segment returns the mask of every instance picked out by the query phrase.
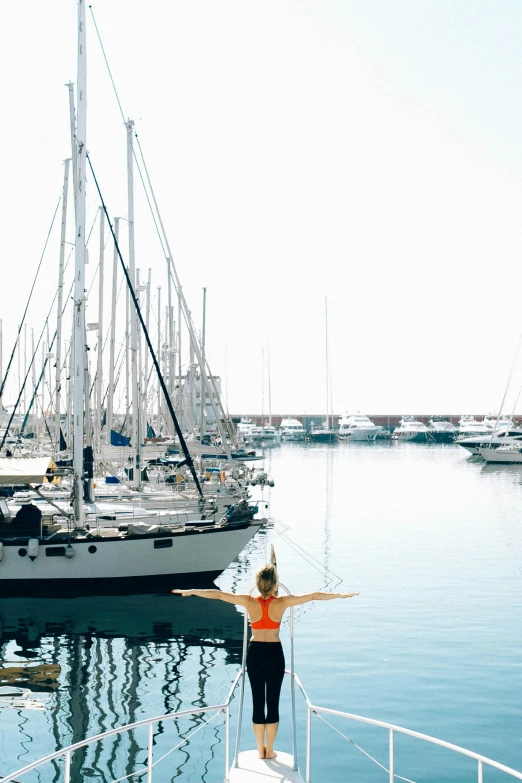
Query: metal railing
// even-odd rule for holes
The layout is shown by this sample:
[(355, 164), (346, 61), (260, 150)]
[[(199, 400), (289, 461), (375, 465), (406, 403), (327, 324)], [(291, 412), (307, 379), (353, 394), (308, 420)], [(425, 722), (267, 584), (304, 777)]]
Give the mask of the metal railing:
[[(221, 713), (225, 711), (225, 772), (224, 779), (227, 780), (230, 767), (229, 749), (230, 745), (230, 704), (238, 683), (242, 676), (241, 670), (236, 676), (231, 687), (226, 701), (221, 704), (184, 710), (143, 720), (108, 730), (49, 754), (2, 778), (2, 783), (19, 783), (18, 779), (29, 772), (45, 764), (58, 759), (64, 759), (64, 783), (71, 783), (71, 762), (72, 754), (77, 750), (99, 742), (107, 738), (147, 726), (148, 730), (147, 755), (147, 766), (132, 772), (111, 782), (116, 783), (132, 777), (146, 776), (146, 783), (152, 783), (154, 767), (164, 758), (182, 745), (186, 743), (199, 731), (207, 725)], [(195, 729), (159, 759), (154, 762), (153, 755), (154, 733), (153, 728), (156, 723), (171, 721), (179, 718), (203, 714), (213, 712), (213, 716)]]
[[(114, 783), (146, 775), (146, 783), (152, 783), (154, 766), (187, 742), (220, 714), (225, 712), (225, 740), (224, 783), (229, 783), (230, 759), (230, 705), (237, 686), (241, 684), (238, 713), (238, 722), (235, 746), (234, 766), (238, 767), (244, 697), (248, 620), (248, 612), (245, 610), (245, 627), (242, 665), (234, 680), (224, 703), (206, 707), (199, 707), (158, 716), (109, 730), (49, 754), (2, 778), (2, 783), (20, 783), (19, 778), (29, 772), (56, 759), (64, 759), (64, 783), (71, 783), (71, 757), (75, 751), (101, 741), (106, 738), (146, 726), (148, 727), (147, 757), (146, 766), (112, 781)], [(316, 715), (347, 741), (355, 745), (372, 761), (388, 774), (389, 783), (393, 783), (397, 780), (407, 780), (395, 772), (394, 738), (396, 734), (402, 734), (455, 752), (477, 761), (477, 783), (483, 783), (484, 766), (492, 767), (522, 781), (522, 773), (482, 755), (434, 737), (386, 722), (312, 704), (294, 668), (293, 621), (293, 609), (290, 607), (290, 669), (284, 672), (290, 676), (293, 769), (298, 770), (297, 759), (295, 690), (296, 684), (305, 700), (307, 715), (306, 724), (305, 781), (311, 783), (312, 731), (312, 715)], [(321, 716), (330, 715), (388, 730), (388, 769)], [(155, 761), (153, 756), (154, 734), (154, 724), (174, 720), (178, 718), (203, 714), (214, 712), (212, 717), (195, 728), (192, 732)], [(285, 591), (290, 594), (286, 587), (280, 584)]]
[[(389, 783), (394, 783), (395, 779), (404, 779), (395, 773), (394, 766), (394, 737), (396, 733), (412, 737), (449, 750), (453, 751), (477, 761), (477, 777), (478, 783), (483, 783), (483, 770), (485, 765), (503, 772), (517, 779), (522, 781), (522, 773), (482, 755), (466, 749), (462, 747), (433, 737), (428, 735), (385, 722), (342, 711), (322, 707), (312, 704), (298, 676), (294, 672), (292, 676), (300, 690), (305, 700), (307, 711), (306, 749), (306, 771), (305, 783), (311, 783), (311, 741), (312, 713), (319, 717), (323, 714), (335, 716), (361, 723), (387, 729), (389, 733), (389, 750), (388, 754), (389, 764), (388, 770), (379, 762), (375, 762), (389, 774)], [(324, 721), (351, 743), (351, 740), (326, 721)], [(365, 753), (370, 758), (369, 754)]]

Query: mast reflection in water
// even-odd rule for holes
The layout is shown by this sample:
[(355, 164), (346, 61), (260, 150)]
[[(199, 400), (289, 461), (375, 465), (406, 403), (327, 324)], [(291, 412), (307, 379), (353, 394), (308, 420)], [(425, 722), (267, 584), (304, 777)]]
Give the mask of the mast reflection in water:
[[(156, 715), (221, 702), (241, 662), (243, 617), (232, 604), (166, 595), (141, 595), (56, 598), (13, 598), (0, 601), (0, 684), (51, 694), (45, 710), (2, 709), (3, 742), (0, 748), (0, 776), (54, 750), (111, 728)], [(104, 742), (73, 754), (72, 781), (93, 778), (106, 782), (131, 773), (146, 762), (146, 728), (104, 740)], [(213, 748), (222, 741), (221, 716), (155, 769), (154, 782), (169, 781), (193, 772), (191, 754), (199, 762), (201, 779), (201, 753), (194, 751), (202, 741), (205, 745), (204, 757), (210, 771), (214, 760)], [(159, 757), (209, 716), (196, 717), (155, 727), (154, 757)], [(25, 777), (26, 781), (63, 781), (63, 765), (57, 762)], [(131, 780), (143, 779), (132, 775)]]

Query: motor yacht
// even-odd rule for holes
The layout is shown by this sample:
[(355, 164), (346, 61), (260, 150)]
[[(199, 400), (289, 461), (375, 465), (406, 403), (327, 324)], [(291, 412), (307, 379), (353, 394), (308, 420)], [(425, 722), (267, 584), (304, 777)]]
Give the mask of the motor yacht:
[(398, 427), (393, 431), (392, 439), (400, 441), (417, 442), (425, 442), (432, 437), (426, 425), (419, 421), (413, 415), (404, 415), (401, 420)]
[(427, 425), (431, 435), (436, 442), (443, 443), (452, 443), (458, 431), (456, 426), (449, 421), (446, 417), (438, 415), (432, 416)]
[(483, 437), (487, 435), (491, 435), (491, 428), (486, 425), (483, 421), (477, 421), (473, 415), (463, 415), (459, 421), (459, 426), (457, 438), (455, 439), (459, 441), (464, 438), (475, 437)]
[(484, 436), (478, 436), (463, 438), (459, 438), (455, 441), (472, 455), (479, 455), (479, 449), (482, 448), (497, 449), (497, 448), (513, 444), (522, 443), (522, 429), (518, 428), (509, 428), (502, 430), (497, 430), (494, 436), (492, 433)]
[(359, 414), (355, 415), (344, 414), (339, 421), (339, 438), (354, 441), (374, 441), (377, 437), (381, 428), (376, 426), (367, 416)]
[(280, 427), (280, 431), (281, 439), (285, 441), (297, 441), (304, 440), (305, 434), (305, 430), (302, 424), (302, 422), (295, 418), (283, 418)]
[(253, 443), (257, 442), (262, 443), (265, 445), (279, 445), (281, 440), (280, 435), (274, 426), (268, 423), (261, 427), (254, 427), (250, 433), (249, 438)]
[(503, 415), (489, 414), (485, 416), (483, 421), (484, 425), (490, 429), (500, 429), (507, 428), (513, 426), (513, 422), (511, 418)]
[(254, 429), (256, 429), (256, 425), (253, 419), (246, 417), (242, 417), (236, 429), (237, 434), (239, 437), (248, 438)]

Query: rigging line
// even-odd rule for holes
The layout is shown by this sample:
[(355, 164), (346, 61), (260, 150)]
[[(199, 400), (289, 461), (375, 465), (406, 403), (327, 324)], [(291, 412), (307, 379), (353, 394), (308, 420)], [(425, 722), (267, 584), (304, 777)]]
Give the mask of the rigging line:
[(130, 296), (134, 305), (153, 363), (155, 367), (170, 414), (181, 446), (188, 466), (191, 472), (198, 491), (201, 498), (203, 498), (203, 492), (197, 474), (192, 457), (189, 451), (179, 424), (156, 356), (150, 338), (131, 280), (123, 259), (114, 231), (112, 223), (110, 221), (107, 208), (103, 199), (99, 185), (89, 155), (87, 156), (90, 168), (98, 193), (114, 242), (127, 284)]
[[(390, 770), (388, 769), (356, 743), (339, 730), (321, 715), (314, 711), (314, 714), (321, 720), (329, 726), (337, 733), (351, 744), (383, 770), (389, 774)], [(407, 783), (415, 783), (415, 782), (407, 778), (401, 776), (394, 773), (394, 777), (404, 781)]]
[(519, 355), (522, 344), (522, 331), (521, 333), (518, 342), (515, 354), (506, 386), (498, 416), (497, 416), (491, 437), (491, 442), (496, 432), (498, 425), (498, 421), (502, 413), (507, 395), (511, 382), (516, 362)]
[[(29, 415), (43, 377), (45, 379), (45, 370), (49, 359), (46, 358), (42, 367), (41, 373), (35, 386), (33, 395), (30, 402), (27, 410), (25, 413), (24, 419), (20, 433), (22, 435), (25, 429)], [(47, 325), (50, 315), (50, 311), (37, 344), (33, 358), (27, 372), (20, 394), (21, 395), (23, 391), (29, 375), (29, 372), (36, 357), (37, 350), (43, 335), (43, 331)], [(49, 348), (49, 352), (51, 350), (57, 335), (57, 331), (56, 329)], [(67, 299), (69, 299), (72, 293), (74, 285), (74, 280), (71, 285)], [(19, 396), (15, 408), (19, 405), (20, 398)], [(54, 304), (54, 298), (51, 307), (51, 311)], [(58, 292), (56, 292), (55, 297), (56, 298)], [(64, 308), (65, 311), (66, 304)]]
[[(17, 409), (23, 395), (23, 392), (31, 370), (35, 360), (38, 349), (47, 325), (49, 316), (48, 316), (43, 326), (36, 346), (23, 383), (19, 392), (19, 394), (15, 404), (1, 442), (0, 445), (0, 451), (3, 447), (8, 433)], [(31, 400), (28, 410), (26, 411), (24, 421), (20, 433), (21, 435), (23, 433), (26, 422), (34, 400), (34, 396), (38, 387), (35, 387), (35, 391)], [(45, 370), (46, 362), (44, 362), (42, 373), (40, 376), (39, 383)], [(54, 304), (54, 301), (58, 293), (56, 292), (52, 303), (51, 310)], [(57, 333), (55, 332), (51, 346), (54, 342)]]
[[(89, 7), (98, 39), (106, 66), (116, 99), (124, 124), (126, 123), (125, 115), (122, 106), (106, 53), (96, 21), (92, 7), (92, 4)], [(160, 243), (165, 258), (168, 259), (168, 256), (161, 233), (159, 229), (142, 173), (140, 165), (134, 149), (133, 150), (133, 157), (137, 167), (141, 181)], [(135, 131), (135, 136), (139, 144), (138, 136)], [(143, 156), (140, 149), (140, 154)]]
[(325, 569), (323, 565), (315, 557), (305, 550), (282, 531), (278, 530), (276, 532), (291, 546), (297, 551), (299, 551), (304, 558), (308, 558), (315, 563), (309, 563), (311, 564), (315, 564), (315, 568), (325, 576), (331, 579), (331, 581), (338, 580), (338, 584), (342, 583), (343, 579), (329, 569)]
[(5, 374), (0, 387), (0, 399), (2, 397), (15, 352), (17, 343), (23, 326), (34, 289), (40, 270), (55, 220), (58, 209), (62, 199), (61, 194), (56, 206), (51, 223), (37, 269), (30, 291), (29, 295), (20, 325), (19, 324), (18, 332)]

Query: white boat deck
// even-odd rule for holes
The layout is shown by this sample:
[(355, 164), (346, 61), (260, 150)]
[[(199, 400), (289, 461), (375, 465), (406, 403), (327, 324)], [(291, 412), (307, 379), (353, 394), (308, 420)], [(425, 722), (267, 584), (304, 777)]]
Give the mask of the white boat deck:
[(277, 751), (277, 756), (273, 759), (260, 759), (256, 750), (240, 752), (238, 767), (232, 767), (229, 774), (229, 783), (274, 783), (278, 781), (282, 783), (303, 783), (303, 779), (299, 770), (293, 770), (293, 755), (283, 752)]

